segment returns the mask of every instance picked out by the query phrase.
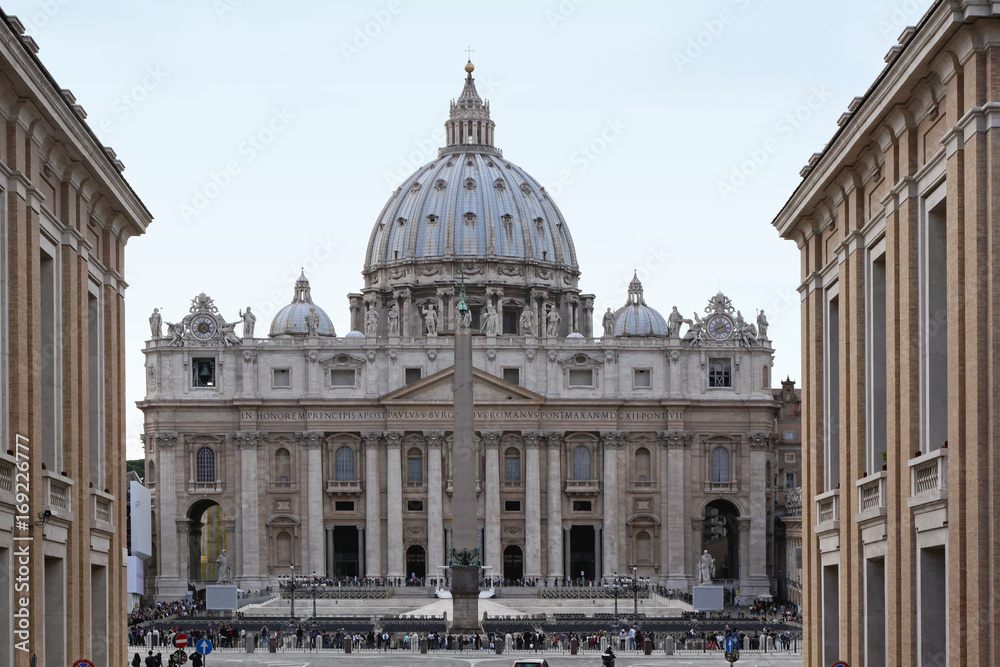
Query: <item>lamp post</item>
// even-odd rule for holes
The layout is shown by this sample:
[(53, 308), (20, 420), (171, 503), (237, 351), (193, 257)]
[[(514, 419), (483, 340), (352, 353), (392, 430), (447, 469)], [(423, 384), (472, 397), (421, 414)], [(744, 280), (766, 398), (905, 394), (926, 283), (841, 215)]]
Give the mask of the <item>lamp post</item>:
[(295, 566), (290, 564), (291, 575), (289, 587), (291, 596), (290, 621), (295, 622), (295, 587), (296, 589), (295, 580)]
[(634, 623), (638, 624), (638, 591), (637, 568), (635, 565), (633, 568), (633, 576), (632, 585), (634, 597)]
[(312, 613), (313, 622), (315, 623), (317, 615), (316, 605), (317, 587), (316, 578), (316, 574), (314, 571), (313, 576), (312, 584), (313, 602), (313, 615)]
[(617, 631), (618, 625), (618, 607), (619, 585), (619, 581), (617, 571), (614, 574), (613, 586), (614, 606), (614, 619), (615, 631)]

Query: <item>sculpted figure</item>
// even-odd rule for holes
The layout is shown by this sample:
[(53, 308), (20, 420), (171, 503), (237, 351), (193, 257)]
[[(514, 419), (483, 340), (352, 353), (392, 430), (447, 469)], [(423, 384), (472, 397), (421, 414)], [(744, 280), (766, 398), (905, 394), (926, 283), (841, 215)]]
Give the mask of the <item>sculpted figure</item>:
[(253, 338), (256, 317), (251, 312), (251, 308), (248, 306), (245, 311), (240, 311), (239, 314), (243, 324), (243, 338)]
[(226, 322), (221, 322), (219, 328), (219, 334), (225, 346), (228, 347), (241, 343), (241, 339), (235, 334), (235, 327), (237, 322), (228, 323)]
[(472, 325), (472, 315), (471, 310), (466, 310), (462, 315), (461, 325), (465, 328), (469, 329)]
[(525, 336), (535, 336), (535, 320), (533, 311), (529, 306), (522, 311), (520, 318), (521, 335)]
[(438, 329), (439, 321), (437, 309), (433, 304), (422, 309), (425, 321), (425, 334), (429, 337), (436, 337), (438, 333)]
[(606, 337), (612, 337), (614, 334), (614, 315), (610, 307), (608, 307), (602, 321), (603, 329), (603, 335)]
[(498, 319), (499, 321), (498, 313), (495, 307), (491, 303), (487, 307), (484, 317), (484, 322), (481, 330), (488, 336), (496, 336), (499, 332)]
[(675, 305), (668, 317), (668, 338), (679, 338), (680, 326), (685, 321)]
[(307, 331), (307, 335), (310, 337), (314, 337), (318, 335), (318, 329), (320, 321), (319, 315), (314, 307), (311, 307), (305, 319)]
[(216, 560), (217, 566), (217, 583), (222, 584), (232, 583), (232, 568), (230, 558), (226, 551), (224, 549)]
[(767, 340), (767, 329), (769, 325), (768, 321), (763, 310), (759, 310), (757, 318), (757, 322), (758, 338), (761, 340)]
[(555, 307), (552, 307), (549, 311), (547, 317), (547, 336), (552, 337), (557, 337), (559, 334), (559, 326), (561, 321), (561, 317)]
[(183, 321), (179, 323), (167, 323), (168, 329), (168, 345), (172, 347), (182, 347), (183, 345), (184, 326)]
[(151, 330), (152, 340), (159, 340), (162, 335), (162, 320), (158, 309), (154, 308), (153, 312), (150, 317), (149, 320)]
[(394, 336), (398, 336), (400, 332), (400, 322), (399, 313), (395, 303), (390, 305), (387, 317), (389, 331), (389, 335)]
[(365, 335), (371, 337), (376, 337), (379, 320), (378, 312), (374, 308), (372, 304), (369, 304), (366, 316), (366, 328)]
[(700, 585), (710, 585), (715, 574), (715, 560), (705, 549), (699, 563), (700, 579)]

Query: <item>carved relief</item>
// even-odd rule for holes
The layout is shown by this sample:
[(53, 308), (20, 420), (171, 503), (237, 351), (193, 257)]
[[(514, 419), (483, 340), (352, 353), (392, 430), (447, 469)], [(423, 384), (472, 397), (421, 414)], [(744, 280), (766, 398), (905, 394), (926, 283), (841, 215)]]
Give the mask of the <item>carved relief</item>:
[(419, 267), (415, 270), (419, 275), (428, 277), (436, 275), (441, 272), (441, 265), (434, 265), (432, 266)]
[(403, 278), (407, 275), (408, 271), (406, 268), (395, 268), (389, 270), (388, 273), (389, 277), (394, 280), (398, 280)]
[(516, 277), (523, 276), (524, 272), (522, 267), (502, 265), (498, 267), (498, 271), (500, 274), (512, 277)]

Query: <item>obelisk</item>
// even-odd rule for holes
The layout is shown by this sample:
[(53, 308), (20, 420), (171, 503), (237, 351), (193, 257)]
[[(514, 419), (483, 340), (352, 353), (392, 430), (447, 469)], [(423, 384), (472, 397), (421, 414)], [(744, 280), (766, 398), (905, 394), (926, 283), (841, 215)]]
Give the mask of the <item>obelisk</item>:
[(458, 309), (459, 321), (454, 338), (454, 419), (452, 461), (453, 495), (452, 500), (452, 550), (449, 556), (453, 610), (452, 633), (477, 633), (481, 630), (478, 609), (480, 570), (480, 555), (478, 551), (476, 482), (477, 472), (473, 416), (473, 374), (471, 334), (467, 326), (467, 311), (463, 279)]

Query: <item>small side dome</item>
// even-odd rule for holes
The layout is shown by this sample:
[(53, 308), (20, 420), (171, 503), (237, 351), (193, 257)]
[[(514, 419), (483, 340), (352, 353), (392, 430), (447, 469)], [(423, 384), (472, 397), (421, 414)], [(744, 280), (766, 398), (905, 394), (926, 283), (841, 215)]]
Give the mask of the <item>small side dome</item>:
[(271, 324), (269, 334), (272, 337), (289, 335), (304, 336), (309, 333), (308, 319), (312, 311), (318, 317), (317, 336), (335, 337), (336, 335), (332, 321), (322, 308), (312, 302), (309, 282), (303, 272), (295, 284), (295, 293), (292, 303), (282, 308), (275, 316)]
[(566, 336), (567, 339), (585, 339), (584, 335), (578, 332), (573, 332)]
[(346, 334), (345, 338), (365, 338), (365, 334), (357, 330), (352, 330)]
[(666, 337), (668, 330), (666, 321), (660, 313), (647, 305), (644, 300), (642, 285), (635, 274), (629, 288), (628, 303), (614, 314), (614, 337)]

